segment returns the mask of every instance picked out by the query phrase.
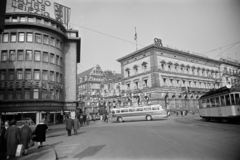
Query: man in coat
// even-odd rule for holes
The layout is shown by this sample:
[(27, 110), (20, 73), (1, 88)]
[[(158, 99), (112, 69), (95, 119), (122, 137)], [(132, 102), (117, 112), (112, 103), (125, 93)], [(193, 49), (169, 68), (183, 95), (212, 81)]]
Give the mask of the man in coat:
[(70, 118), (72, 117), (67, 117), (66, 124), (66, 129), (68, 132), (68, 136), (71, 136), (71, 131), (74, 125), (74, 121)]
[(1, 151), (5, 158), (6, 155), (7, 147), (5, 136), (4, 138), (6, 132), (9, 127), (9, 121), (6, 121), (4, 124), (4, 125), (1, 132), (1, 142), (0, 153)]
[(9, 159), (11, 157), (15, 157), (16, 153), (16, 150), (19, 143), (20, 145), (20, 129), (16, 126), (14, 125), (16, 125), (16, 121), (15, 120), (11, 120), (10, 123), (11, 126), (8, 128), (5, 134), (5, 138), (7, 143), (7, 159)]
[(78, 130), (80, 126), (79, 121), (77, 118), (77, 117), (76, 115), (74, 121), (73, 119), (74, 123), (74, 134), (77, 135), (77, 130)]
[(28, 145), (30, 142), (32, 135), (32, 131), (27, 122), (25, 122), (24, 126), (20, 129), (21, 137), (20, 135), (21, 144), (23, 144), (24, 148), (24, 154), (26, 155), (27, 153)]

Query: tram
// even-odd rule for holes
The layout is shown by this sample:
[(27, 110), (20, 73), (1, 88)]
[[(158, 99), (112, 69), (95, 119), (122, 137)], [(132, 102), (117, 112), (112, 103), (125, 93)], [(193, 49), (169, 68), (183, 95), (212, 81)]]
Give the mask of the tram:
[(224, 87), (214, 90), (210, 91), (204, 95), (200, 97), (199, 102), (199, 108), (200, 116), (207, 121), (215, 121), (220, 122), (224, 121), (233, 122), (239, 122), (240, 120), (240, 86), (227, 86), (229, 87)]

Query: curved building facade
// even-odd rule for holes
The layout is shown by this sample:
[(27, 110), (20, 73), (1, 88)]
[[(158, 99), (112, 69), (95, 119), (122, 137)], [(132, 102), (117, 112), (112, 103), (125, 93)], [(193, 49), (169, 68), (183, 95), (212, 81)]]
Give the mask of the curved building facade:
[(71, 30), (66, 30), (62, 24), (51, 18), (39, 15), (28, 13), (6, 13), (5, 30), (0, 36), (0, 105), (0, 112), (4, 114), (11, 112), (28, 113), (30, 112), (36, 115), (36, 122), (41, 118), (42, 113), (59, 112), (62, 116), (64, 111), (75, 111), (77, 96), (76, 94), (77, 64), (80, 60), (80, 44), (81, 42), (77, 31)]

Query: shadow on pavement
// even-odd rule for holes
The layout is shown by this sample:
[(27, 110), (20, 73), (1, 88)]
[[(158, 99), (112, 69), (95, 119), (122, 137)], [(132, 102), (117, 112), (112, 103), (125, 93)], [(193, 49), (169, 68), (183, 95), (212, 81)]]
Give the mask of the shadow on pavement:
[(83, 158), (92, 156), (99, 152), (100, 150), (106, 146), (107, 145), (100, 145), (96, 146), (91, 146), (86, 149), (80, 153), (73, 157), (76, 158), (82, 159)]

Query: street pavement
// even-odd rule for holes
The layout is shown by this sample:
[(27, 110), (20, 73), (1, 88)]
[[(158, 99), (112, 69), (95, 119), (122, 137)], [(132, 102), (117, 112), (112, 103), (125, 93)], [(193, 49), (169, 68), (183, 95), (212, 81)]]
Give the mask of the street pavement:
[(141, 159), (182, 160), (200, 160), (204, 159), (208, 160), (240, 160), (240, 154), (239, 150), (240, 146), (240, 124), (222, 124), (211, 122), (205, 122), (197, 115), (189, 115), (185, 117), (177, 117), (173, 115), (166, 119), (151, 121), (140, 121), (117, 123), (107, 123), (99, 121), (95, 122), (90, 122), (90, 125), (81, 127), (77, 135), (67, 136), (64, 124), (50, 126), (47, 134), (47, 138), (43, 148), (39, 149), (35, 147), (29, 149), (29, 155), (18, 158), (20, 160), (78, 160), (82, 159), (87, 160), (110, 160), (115, 159), (124, 160)]
[[(83, 159), (131, 159), (161, 159), (180, 160), (194, 159), (239, 160), (240, 158), (240, 154), (239, 150), (240, 144), (240, 134), (239, 130), (230, 130), (227, 128), (216, 128), (209, 125), (194, 123), (200, 120), (199, 115), (192, 116), (182, 117), (171, 116), (167, 119), (163, 120), (149, 121), (142, 121), (118, 123), (91, 122), (89, 126), (81, 127), (77, 135), (73, 135), (68, 137), (63, 125), (52, 126), (48, 133), (47, 144), (52, 147), (53, 147), (56, 153), (57, 159), (61, 160), (70, 159), (74, 160)], [(240, 128), (240, 125), (235, 125), (235, 128)], [(209, 123), (207, 122), (201, 121), (201, 123)]]

